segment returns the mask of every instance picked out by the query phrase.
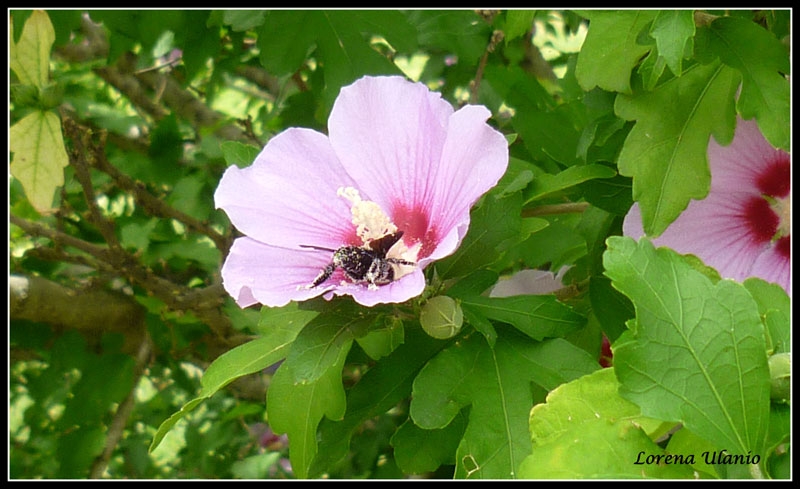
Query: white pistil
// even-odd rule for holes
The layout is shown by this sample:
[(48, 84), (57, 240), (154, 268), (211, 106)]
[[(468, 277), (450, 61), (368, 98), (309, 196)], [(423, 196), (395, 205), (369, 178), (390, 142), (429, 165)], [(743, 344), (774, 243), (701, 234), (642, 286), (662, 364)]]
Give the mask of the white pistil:
[(790, 236), (791, 230), (791, 192), (784, 198), (778, 198), (773, 206), (779, 217), (778, 236)]
[[(346, 199), (351, 203), (352, 222), (356, 227), (356, 232), (363, 245), (398, 231), (397, 227), (378, 204), (372, 201), (363, 200), (357, 189), (350, 187), (342, 187), (337, 190), (337, 195)], [(421, 246), (419, 242), (409, 248), (401, 238), (386, 252), (386, 257), (416, 263)], [(392, 264), (395, 273), (394, 280), (413, 272), (414, 266), (410, 265)], [(375, 284), (370, 284), (370, 288), (377, 288)]]
[(363, 200), (357, 190), (351, 187), (343, 187), (338, 189), (337, 194), (345, 198), (351, 202), (352, 223), (356, 226), (356, 231), (363, 244), (367, 244), (368, 242), (396, 232), (397, 228), (383, 211), (377, 203)]

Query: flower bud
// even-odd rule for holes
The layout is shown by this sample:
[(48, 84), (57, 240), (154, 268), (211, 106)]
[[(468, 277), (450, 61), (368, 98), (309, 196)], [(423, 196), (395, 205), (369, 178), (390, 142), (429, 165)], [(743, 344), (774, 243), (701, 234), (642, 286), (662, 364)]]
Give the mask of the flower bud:
[(791, 369), (791, 353), (779, 353), (769, 357), (770, 381), (770, 396), (772, 400), (787, 402), (790, 400)]
[(463, 323), (463, 313), (459, 302), (448, 296), (436, 296), (427, 301), (423, 307), (420, 316), (420, 320), (422, 327), (429, 336), (438, 339), (448, 339), (453, 337), (459, 333)]

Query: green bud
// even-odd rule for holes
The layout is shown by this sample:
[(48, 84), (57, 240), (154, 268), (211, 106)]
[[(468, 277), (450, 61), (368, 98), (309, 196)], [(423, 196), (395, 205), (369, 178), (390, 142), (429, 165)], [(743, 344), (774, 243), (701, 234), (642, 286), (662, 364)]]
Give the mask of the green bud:
[(769, 363), (771, 387), (770, 396), (772, 400), (786, 402), (790, 401), (791, 365), (791, 353), (779, 353), (769, 357)]
[(21, 85), (17, 84), (11, 86), (10, 89), (11, 100), (17, 108), (22, 107), (30, 107), (38, 104), (39, 98), (39, 88), (33, 85)]
[(427, 334), (436, 339), (448, 339), (453, 337), (459, 333), (463, 323), (463, 313), (459, 302), (447, 296), (437, 296), (428, 300), (421, 309), (420, 320), (422, 327)]
[(58, 84), (51, 83), (42, 88), (40, 94), (40, 103), (42, 110), (49, 110), (57, 107), (63, 102), (63, 87)]

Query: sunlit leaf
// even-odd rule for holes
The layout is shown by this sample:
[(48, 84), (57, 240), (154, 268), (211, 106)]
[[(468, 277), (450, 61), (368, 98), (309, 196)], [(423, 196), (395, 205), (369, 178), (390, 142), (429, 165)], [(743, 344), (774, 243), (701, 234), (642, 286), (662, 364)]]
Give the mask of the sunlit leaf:
[(767, 366), (765, 335), (756, 304), (744, 287), (729, 280), (722, 280), (714, 284), (705, 276), (683, 262), (680, 256), (667, 248), (656, 249), (644, 238), (638, 244), (629, 238), (611, 238), (603, 261), (613, 285), (631, 299), (637, 312), (631, 331), (618, 340), (614, 347), (614, 367), (621, 384), (620, 394), (639, 405), (645, 415), (667, 421), (682, 422), (688, 429), (731, 453), (762, 454), (769, 417), (769, 370)]
[(13, 37), (13, 30), (9, 30), (10, 40), (10, 66), (22, 85), (32, 85), (42, 89), (49, 81), (50, 50), (55, 39), (55, 31), (47, 13), (40, 10), (35, 10), (25, 23), (19, 42), (15, 43)]
[(56, 191), (64, 184), (63, 168), (68, 165), (68, 158), (64, 145), (59, 117), (54, 112), (34, 111), (15, 123), (10, 129), (9, 138), (9, 148), (13, 155), (11, 166), (11, 174), (20, 181), (32, 205), (41, 211), (52, 207)]

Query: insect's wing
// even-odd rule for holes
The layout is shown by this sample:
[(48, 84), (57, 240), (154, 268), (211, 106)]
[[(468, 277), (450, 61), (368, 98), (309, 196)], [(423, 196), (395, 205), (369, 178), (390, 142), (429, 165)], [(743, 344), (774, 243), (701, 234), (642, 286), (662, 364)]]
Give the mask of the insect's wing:
[(403, 234), (403, 231), (399, 231), (387, 235), (375, 240), (370, 241), (367, 246), (373, 251), (383, 256), (387, 253), (392, 246), (400, 240)]

